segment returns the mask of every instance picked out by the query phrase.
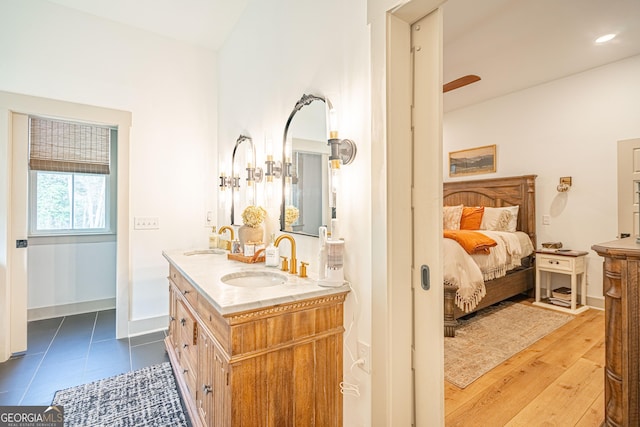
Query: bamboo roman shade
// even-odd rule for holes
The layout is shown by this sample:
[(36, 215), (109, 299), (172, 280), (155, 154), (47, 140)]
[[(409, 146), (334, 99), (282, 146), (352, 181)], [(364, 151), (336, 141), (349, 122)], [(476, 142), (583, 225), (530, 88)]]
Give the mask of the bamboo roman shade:
[(29, 165), (32, 170), (81, 173), (110, 174), (110, 127), (55, 120), (36, 117), (30, 117), (30, 160)]

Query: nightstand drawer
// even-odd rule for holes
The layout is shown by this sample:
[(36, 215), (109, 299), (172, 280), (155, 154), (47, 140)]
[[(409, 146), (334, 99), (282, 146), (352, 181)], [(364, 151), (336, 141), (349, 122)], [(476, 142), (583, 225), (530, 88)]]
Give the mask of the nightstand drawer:
[(537, 265), (540, 270), (551, 271), (555, 271), (572, 272), (574, 268), (574, 264), (575, 258), (570, 257), (556, 256), (542, 255), (538, 254), (536, 262)]

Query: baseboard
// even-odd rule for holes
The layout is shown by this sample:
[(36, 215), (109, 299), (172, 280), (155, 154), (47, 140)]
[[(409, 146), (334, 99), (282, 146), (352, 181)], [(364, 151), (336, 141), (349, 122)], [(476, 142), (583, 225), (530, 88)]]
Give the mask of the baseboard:
[(116, 308), (116, 298), (108, 298), (106, 299), (57, 305), (53, 306), (34, 308), (29, 308), (27, 311), (27, 320), (29, 321), (53, 318), (58, 317), (85, 313), (112, 309)]
[(605, 302), (604, 297), (597, 297), (587, 296), (587, 305), (593, 308), (595, 308), (603, 310), (605, 309)]
[(149, 318), (133, 320), (130, 320), (128, 324), (129, 337), (140, 335), (163, 330), (167, 329), (169, 321), (169, 316), (167, 315), (160, 316)]

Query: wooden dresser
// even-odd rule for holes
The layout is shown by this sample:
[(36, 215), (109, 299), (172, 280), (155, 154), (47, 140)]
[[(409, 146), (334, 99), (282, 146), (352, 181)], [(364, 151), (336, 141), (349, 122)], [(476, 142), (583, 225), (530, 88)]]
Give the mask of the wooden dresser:
[(320, 426), (337, 427), (342, 425), (342, 397), (341, 393), (343, 346), (343, 305), (347, 292), (343, 292), (232, 313), (221, 314), (211, 303), (174, 265), (170, 265), (169, 285), (170, 299), (170, 322), (166, 345), (171, 362), (188, 411), (194, 426), (254, 427), (265, 426)]
[(604, 258), (603, 290), (605, 299), (605, 335), (606, 355), (605, 378), (605, 426), (640, 426), (640, 244), (636, 243), (635, 238), (627, 238), (594, 245), (591, 248)]

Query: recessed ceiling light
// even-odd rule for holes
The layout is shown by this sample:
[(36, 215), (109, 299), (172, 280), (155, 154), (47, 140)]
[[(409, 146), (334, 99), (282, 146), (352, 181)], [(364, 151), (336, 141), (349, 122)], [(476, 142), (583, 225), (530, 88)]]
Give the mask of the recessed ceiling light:
[(610, 33), (612, 34), (608, 34), (598, 37), (595, 41), (595, 43), (599, 44), (608, 42), (609, 41), (616, 37), (616, 34)]

